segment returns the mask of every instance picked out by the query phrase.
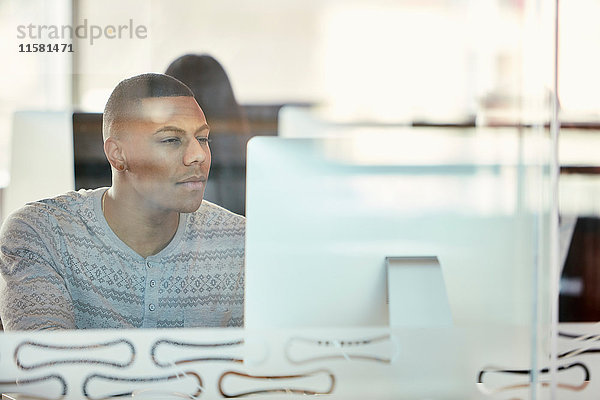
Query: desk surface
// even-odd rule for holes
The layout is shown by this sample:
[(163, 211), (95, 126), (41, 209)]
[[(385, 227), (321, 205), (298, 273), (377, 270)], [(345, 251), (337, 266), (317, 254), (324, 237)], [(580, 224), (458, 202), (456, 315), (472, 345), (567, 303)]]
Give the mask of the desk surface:
[[(41, 397), (33, 397), (18, 393), (3, 393), (2, 396), (1, 400), (45, 400), (45, 398)], [(127, 397), (121, 396), (117, 398), (106, 398), (103, 400), (120, 399), (124, 399), (133, 398), (131, 397)]]
[[(531, 369), (531, 332), (529, 328), (491, 326), (435, 329), (392, 329), (386, 328), (278, 330), (256, 331), (237, 329), (108, 330), (102, 331), (6, 332), (0, 341), (0, 354), (12, 355), (0, 358), (2, 400), (41, 400), (45, 398), (10, 393), (20, 390), (54, 399), (79, 400), (93, 392), (88, 398), (103, 398), (125, 392), (194, 393), (203, 386), (203, 398), (222, 398), (224, 393), (235, 395), (263, 389), (300, 388), (324, 393), (333, 390), (331, 399), (360, 399), (419, 398), (452, 399), (457, 398), (490, 399), (488, 392), (508, 389), (507, 396), (529, 398), (528, 378), (501, 371)], [(585, 370), (594, 378), (600, 370), (600, 360), (594, 350), (597, 346), (596, 337), (600, 326), (595, 324), (561, 324), (560, 330), (569, 335), (559, 337), (559, 355), (570, 351), (572, 356), (560, 358), (558, 364), (565, 367), (556, 378), (564, 387), (559, 388), (558, 397), (562, 400), (592, 400), (600, 390), (600, 381), (586, 378)], [(40, 378), (41, 372), (33, 370), (42, 367), (55, 368), (45, 376), (60, 376), (35, 387), (16, 384), (17, 379)], [(271, 400), (289, 397), (286, 393), (251, 396)], [(489, 371), (481, 385), (476, 382), (483, 368)], [(541, 398), (548, 398), (550, 388), (540, 387)], [(105, 376), (103, 364), (116, 364)], [(590, 335), (588, 340), (570, 338), (582, 334)], [(548, 356), (540, 352), (540, 360), (546, 360)], [(545, 373), (539, 379), (551, 379)], [(501, 367), (498, 372), (489, 365)], [(539, 347), (546, 347), (544, 338)], [(241, 358), (245, 363), (234, 362)]]
[[(18, 393), (3, 393), (2, 396), (1, 400), (47, 400), (43, 397), (30, 396)], [(127, 399), (134, 398), (130, 396), (124, 397), (126, 396), (120, 396), (118, 397), (105, 398), (102, 400), (108, 400)]]

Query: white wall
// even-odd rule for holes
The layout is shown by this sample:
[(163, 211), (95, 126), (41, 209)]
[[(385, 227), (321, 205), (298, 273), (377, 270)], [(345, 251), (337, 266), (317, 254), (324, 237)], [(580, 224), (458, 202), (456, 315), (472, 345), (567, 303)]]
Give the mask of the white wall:
[(246, 2), (229, 0), (219, 1), (167, 1), (159, 0), (105, 1), (79, 0), (79, 18), (92, 19), (100, 24), (111, 23), (126, 23), (131, 17), (137, 23), (148, 25), (148, 38), (143, 40), (118, 40), (98, 42), (92, 46), (82, 46), (78, 56), (79, 86), (84, 107), (98, 109), (105, 101), (107, 94), (118, 81), (128, 76), (151, 71), (163, 72), (172, 60), (186, 53), (210, 53), (224, 65), (229, 74), (240, 102), (262, 102), (294, 100), (298, 101), (311, 100), (321, 97), (322, 91), (315, 49), (319, 39), (319, 13), (328, 1), (258, 1)]
[(33, 43), (38, 41), (17, 38), (17, 26), (33, 24), (70, 24), (70, 0), (54, 0), (50, 1), (40, 0), (5, 0), (0, 2), (0, 52), (2, 59), (0, 66), (0, 187), (6, 184), (7, 172), (10, 160), (9, 152), (12, 126), (12, 115), (15, 110), (63, 110), (71, 107), (71, 53), (19, 53), (19, 44)]
[(100, 24), (126, 23), (130, 18), (148, 27), (148, 38), (143, 40), (104, 40), (92, 45), (82, 45), (77, 53), (76, 76), (82, 104), (87, 109), (100, 110), (113, 86), (124, 77), (149, 71), (162, 72), (174, 58), (186, 53), (210, 53), (222, 62), (230, 76), (239, 100), (244, 103), (299, 101), (336, 103), (348, 113), (360, 118), (390, 118), (400, 120), (411, 118), (459, 119), (477, 112), (478, 99), (505, 86), (513, 93), (519, 90), (520, 58), (524, 8), (500, 5), (497, 0), (431, 0), (426, 2), (370, 0), (263, 0), (181, 1), (151, 0), (107, 1), (77, 0), (79, 21), (86, 18)]
[[(75, 40), (75, 79), (78, 104), (92, 110), (100, 110), (111, 88), (124, 77), (148, 71), (162, 72), (173, 59), (185, 53), (211, 53), (221, 61), (229, 73), (240, 102), (328, 101), (361, 97), (365, 99), (356, 110), (389, 108), (399, 115), (448, 118), (453, 115), (477, 112), (482, 100), (494, 93), (516, 94), (523, 89), (523, 80), (542, 74), (549, 86), (551, 65), (535, 65), (535, 73), (520, 70), (528, 50), (523, 47), (532, 32), (525, 28), (528, 5), (552, 6), (553, 1), (445, 0), (412, 1), (408, 0), (220, 0), (105, 0), (74, 0), (77, 24), (86, 19), (91, 25), (124, 24), (131, 19), (149, 29), (145, 40), (99, 40), (92, 46), (85, 40)], [(58, 24), (70, 22), (70, 0), (5, 0), (0, 3), (0, 31), (6, 40), (0, 41), (0, 50), (7, 56), (2, 66), (0, 107), (57, 108), (70, 102), (70, 55), (51, 55), (17, 54), (16, 25), (23, 23)], [(595, 72), (600, 66), (600, 59), (594, 50), (598, 45), (600, 29), (593, 19), (600, 9), (600, 0), (573, 0), (561, 3), (560, 82), (561, 103), (565, 111), (598, 114), (600, 79)], [(546, 45), (553, 42), (546, 29), (542, 38)], [(374, 104), (380, 94), (384, 100)]]

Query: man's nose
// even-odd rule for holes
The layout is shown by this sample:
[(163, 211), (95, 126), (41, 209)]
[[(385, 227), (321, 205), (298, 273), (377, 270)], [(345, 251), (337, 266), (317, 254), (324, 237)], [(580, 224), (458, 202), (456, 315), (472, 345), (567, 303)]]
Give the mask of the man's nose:
[(205, 161), (207, 157), (208, 148), (207, 144), (202, 143), (195, 139), (190, 140), (186, 147), (184, 157), (184, 165), (190, 165), (193, 163), (201, 163)]

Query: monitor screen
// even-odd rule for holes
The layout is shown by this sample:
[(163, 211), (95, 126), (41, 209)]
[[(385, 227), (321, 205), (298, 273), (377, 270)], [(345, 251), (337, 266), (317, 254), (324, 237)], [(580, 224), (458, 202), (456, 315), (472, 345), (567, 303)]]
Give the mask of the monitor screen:
[(246, 326), (250, 328), (278, 327), (375, 326), (388, 324), (386, 257), (436, 257), (441, 267), (454, 324), (487, 323), (527, 324), (531, 320), (534, 291), (534, 258), (537, 224), (527, 198), (534, 171), (511, 161), (503, 164), (492, 158), (488, 161), (464, 159), (416, 162), (415, 154), (424, 154), (424, 148), (416, 148), (401, 135), (371, 135), (333, 138), (253, 138), (248, 147), (247, 189)]
[(104, 153), (102, 130), (102, 113), (93, 113), (73, 112), (73, 139), (75, 178), (75, 186), (76, 190), (83, 189), (93, 189), (111, 185), (111, 169)]

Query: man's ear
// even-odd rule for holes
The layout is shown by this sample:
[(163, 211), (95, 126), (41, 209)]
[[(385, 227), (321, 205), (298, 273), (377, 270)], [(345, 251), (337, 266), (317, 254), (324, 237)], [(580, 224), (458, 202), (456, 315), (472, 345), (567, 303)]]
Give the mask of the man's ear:
[(118, 140), (112, 137), (110, 137), (105, 140), (104, 145), (104, 151), (109, 162), (114, 169), (118, 171), (123, 171), (127, 169), (127, 164), (126, 157), (123, 150), (122, 145)]

